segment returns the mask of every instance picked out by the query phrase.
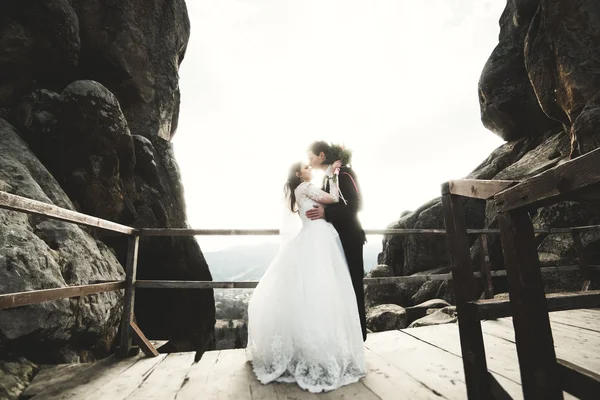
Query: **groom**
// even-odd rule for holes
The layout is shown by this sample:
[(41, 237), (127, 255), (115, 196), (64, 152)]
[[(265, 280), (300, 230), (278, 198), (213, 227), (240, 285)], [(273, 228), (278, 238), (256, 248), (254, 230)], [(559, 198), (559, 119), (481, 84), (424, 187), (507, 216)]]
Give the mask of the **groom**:
[[(366, 327), (363, 280), (364, 275), (363, 254), (363, 246), (366, 240), (364, 232), (358, 219), (357, 214), (361, 207), (361, 198), (358, 185), (353, 171), (348, 167), (342, 167), (338, 177), (340, 190), (344, 200), (340, 199), (339, 203), (329, 205), (325, 208), (319, 205), (305, 213), (310, 220), (324, 219), (331, 223), (338, 232), (349, 268), (351, 278), (357, 301), (358, 309), (362, 331), (363, 340), (366, 340)], [(337, 160), (331, 160), (330, 145), (323, 141), (318, 141), (311, 144), (308, 151), (309, 166), (326, 171), (322, 190), (329, 191), (329, 177), (333, 176), (331, 164)]]

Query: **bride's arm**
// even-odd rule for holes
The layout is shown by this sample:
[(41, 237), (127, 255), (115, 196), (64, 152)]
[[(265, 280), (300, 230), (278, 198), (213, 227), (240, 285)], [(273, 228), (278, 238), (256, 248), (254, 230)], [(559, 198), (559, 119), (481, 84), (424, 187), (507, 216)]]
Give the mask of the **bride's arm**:
[(307, 190), (306, 195), (313, 200), (321, 204), (334, 204), (339, 202), (339, 192), (337, 184), (333, 182), (333, 179), (330, 179), (330, 188), (328, 193), (316, 187), (312, 184), (307, 184)]

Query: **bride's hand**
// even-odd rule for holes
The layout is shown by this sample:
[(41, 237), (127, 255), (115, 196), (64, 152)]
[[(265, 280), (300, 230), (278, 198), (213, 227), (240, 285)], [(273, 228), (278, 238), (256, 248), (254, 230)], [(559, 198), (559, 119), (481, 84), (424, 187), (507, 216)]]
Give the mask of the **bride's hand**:
[(337, 169), (341, 168), (342, 164), (340, 160), (335, 161), (332, 165), (332, 171), (336, 171)]

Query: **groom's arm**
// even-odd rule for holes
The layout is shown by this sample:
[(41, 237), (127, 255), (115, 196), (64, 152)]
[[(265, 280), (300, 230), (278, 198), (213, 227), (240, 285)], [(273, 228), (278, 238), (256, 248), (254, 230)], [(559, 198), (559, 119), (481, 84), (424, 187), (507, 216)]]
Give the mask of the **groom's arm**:
[(325, 208), (325, 219), (329, 222), (334, 222), (342, 220), (347, 220), (353, 218), (357, 213), (359, 209), (360, 203), (359, 193), (358, 192), (352, 177), (347, 173), (342, 173), (338, 176), (339, 182), (339, 186), (341, 193), (347, 204), (340, 198), (339, 203), (333, 204)]

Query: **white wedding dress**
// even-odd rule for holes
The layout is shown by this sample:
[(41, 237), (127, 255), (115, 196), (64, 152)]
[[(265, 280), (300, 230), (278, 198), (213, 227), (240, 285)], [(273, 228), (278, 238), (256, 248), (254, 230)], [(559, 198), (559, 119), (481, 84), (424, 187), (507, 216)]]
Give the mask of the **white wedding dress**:
[[(248, 314), (248, 351), (257, 379), (264, 384), (271, 382), (295, 382), (302, 388), (314, 393), (333, 390), (350, 383), (357, 382), (366, 372), (363, 340), (355, 295), (341, 243), (337, 232), (331, 224), (322, 219), (313, 221), (306, 218), (305, 213), (328, 194), (309, 183), (302, 183), (295, 191), (302, 228), (295, 238), (284, 245), (267, 270), (257, 286), (249, 303)], [(339, 202), (336, 185), (332, 185), (331, 196)]]

